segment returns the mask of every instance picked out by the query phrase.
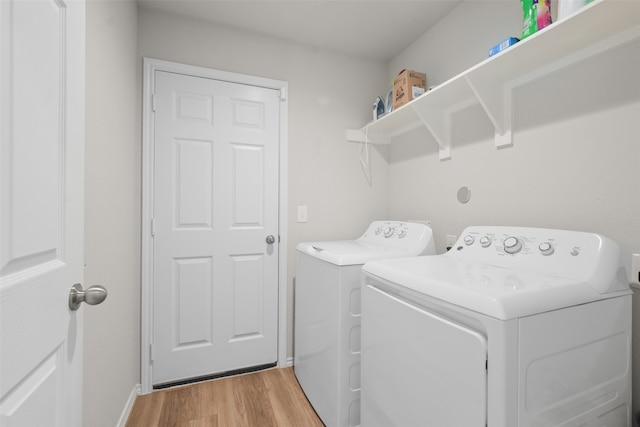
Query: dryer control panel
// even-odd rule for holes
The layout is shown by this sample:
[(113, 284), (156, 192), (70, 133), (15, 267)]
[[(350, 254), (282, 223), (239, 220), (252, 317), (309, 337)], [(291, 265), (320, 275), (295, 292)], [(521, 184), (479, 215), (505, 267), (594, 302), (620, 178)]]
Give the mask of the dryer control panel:
[(611, 240), (599, 234), (574, 231), (537, 228), (519, 227), (474, 226), (466, 228), (456, 243), (446, 255), (469, 262), (486, 264), (511, 269), (534, 271), (541, 274), (579, 280), (591, 283), (597, 283), (603, 287), (602, 291), (611, 291), (610, 286), (619, 286), (599, 279), (597, 276), (617, 277), (617, 269), (624, 268), (620, 262), (622, 258), (619, 246)]

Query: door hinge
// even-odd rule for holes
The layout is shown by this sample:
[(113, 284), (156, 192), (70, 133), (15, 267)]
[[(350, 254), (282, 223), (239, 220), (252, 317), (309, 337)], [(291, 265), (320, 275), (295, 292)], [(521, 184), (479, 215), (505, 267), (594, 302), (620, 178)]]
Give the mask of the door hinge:
[(156, 110), (156, 95), (154, 92), (152, 95), (152, 111), (155, 112)]
[(152, 342), (149, 347), (149, 352), (150, 362), (153, 362), (154, 360), (154, 346)]
[(151, 231), (151, 235), (152, 237), (155, 236), (155, 222), (153, 218), (151, 220), (151, 228), (150, 226)]

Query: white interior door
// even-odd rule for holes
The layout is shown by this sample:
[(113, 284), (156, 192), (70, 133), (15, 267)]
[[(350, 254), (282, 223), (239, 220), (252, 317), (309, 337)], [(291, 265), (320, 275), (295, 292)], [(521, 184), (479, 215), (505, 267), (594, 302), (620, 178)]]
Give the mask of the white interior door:
[(0, 46), (1, 177), (0, 328), (0, 426), (80, 426), (82, 421), (82, 311), (70, 311), (68, 303), (70, 286), (83, 280), (84, 69), (85, 5), (79, 0), (2, 0), (0, 4)]
[(278, 292), (278, 191), (279, 91), (210, 79), (156, 71), (155, 79), (154, 114), (153, 313), (153, 385), (277, 362)]

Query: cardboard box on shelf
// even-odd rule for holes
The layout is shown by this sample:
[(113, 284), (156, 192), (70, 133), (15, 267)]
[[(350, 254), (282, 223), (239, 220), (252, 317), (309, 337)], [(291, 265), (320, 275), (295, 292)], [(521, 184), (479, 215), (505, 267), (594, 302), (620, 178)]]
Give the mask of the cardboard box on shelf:
[(394, 79), (393, 92), (393, 108), (394, 110), (405, 104), (415, 98), (421, 95), (426, 91), (427, 85), (427, 77), (425, 73), (421, 73), (413, 70), (404, 70)]

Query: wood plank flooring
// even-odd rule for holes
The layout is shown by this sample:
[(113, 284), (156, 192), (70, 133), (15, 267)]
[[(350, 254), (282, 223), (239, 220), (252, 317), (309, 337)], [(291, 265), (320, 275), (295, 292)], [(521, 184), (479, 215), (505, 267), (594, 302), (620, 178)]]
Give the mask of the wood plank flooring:
[(127, 421), (126, 427), (228, 427), (232, 426), (289, 427), (323, 427), (322, 423), (307, 400), (293, 373), (293, 368), (274, 368), (249, 374), (229, 377), (157, 391), (149, 394), (138, 396)]

